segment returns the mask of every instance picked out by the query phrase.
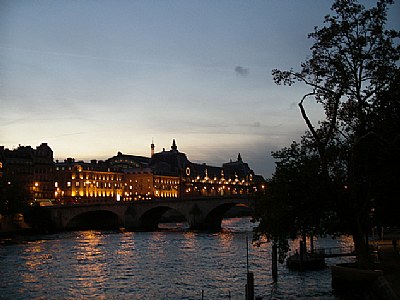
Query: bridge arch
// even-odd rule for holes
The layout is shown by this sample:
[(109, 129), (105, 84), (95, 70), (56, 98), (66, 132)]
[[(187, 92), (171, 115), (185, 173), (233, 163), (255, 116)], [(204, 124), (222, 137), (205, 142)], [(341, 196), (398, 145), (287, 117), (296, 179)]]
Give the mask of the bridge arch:
[(109, 210), (94, 210), (92, 211), (88, 211), (80, 213), (71, 218), (66, 224), (65, 229), (69, 229), (73, 230), (80, 229), (116, 229), (121, 225), (117, 214)]
[(179, 215), (185, 218), (191, 229), (219, 230), (221, 227), (221, 222), (226, 212), (231, 208), (235, 206), (245, 206), (251, 209), (253, 202), (251, 198), (247, 197), (198, 197), (200, 198), (171, 199), (167, 199), (147, 201), (137, 201), (130, 203), (115, 203), (109, 204), (81, 205), (44, 207), (40, 208), (39, 218), (43, 224), (54, 224), (49, 228), (66, 229), (74, 229), (111, 228), (124, 227), (128, 229), (148, 229), (152, 230), (157, 229), (162, 216), (170, 209), (177, 211)]
[(216, 230), (217, 231), (221, 230), (221, 224), (223, 219), (225, 215), (231, 208), (236, 207), (245, 207), (250, 208), (250, 207), (244, 204), (232, 203), (224, 203), (222, 204), (217, 206), (211, 210), (207, 213), (202, 224), (198, 224), (198, 229)]
[(139, 227), (143, 229), (150, 230), (155, 230), (159, 228), (158, 226), (161, 221), (164, 214), (168, 211), (174, 211), (178, 214), (187, 219), (184, 213), (181, 212), (175, 208), (167, 205), (162, 205), (150, 209), (146, 211), (140, 216), (139, 221)]

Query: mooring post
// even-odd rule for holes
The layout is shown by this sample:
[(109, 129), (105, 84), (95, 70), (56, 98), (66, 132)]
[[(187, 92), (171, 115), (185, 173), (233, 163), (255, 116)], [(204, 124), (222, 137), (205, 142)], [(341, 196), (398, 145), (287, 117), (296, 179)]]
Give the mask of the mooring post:
[(272, 274), (273, 282), (276, 283), (278, 278), (277, 269), (277, 247), (276, 243), (273, 243), (272, 248)]
[(247, 300), (254, 300), (254, 274), (252, 272), (248, 272), (247, 275), (247, 283), (246, 285), (247, 289), (246, 293), (247, 297)]
[(254, 300), (254, 275), (253, 273), (249, 271), (249, 255), (248, 242), (248, 238), (246, 235), (246, 256), (247, 262), (246, 260), (247, 274), (247, 283), (245, 286), (246, 291), (245, 298), (247, 300)]
[(305, 252), (304, 254), (304, 245), (303, 241), (300, 241), (300, 268), (302, 268), (303, 264), (304, 256)]

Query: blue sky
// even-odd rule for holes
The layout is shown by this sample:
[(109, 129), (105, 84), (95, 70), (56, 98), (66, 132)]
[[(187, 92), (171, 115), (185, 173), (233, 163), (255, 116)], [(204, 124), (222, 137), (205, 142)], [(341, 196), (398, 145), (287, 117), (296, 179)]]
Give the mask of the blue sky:
[[(288, 145), (306, 130), (296, 104), (306, 90), (302, 86), (287, 87), (277, 86), (272, 82), (271, 69), (297, 68), (306, 59), (311, 43), (307, 36), (315, 26), (321, 26), (324, 15), (330, 13), (331, 1), (302, 0), (228, 1), (102, 1), (78, 0), (36, 1), (0, 0), (0, 144), (12, 149), (20, 144), (36, 146), (45, 141), (52, 147), (56, 160), (71, 157), (78, 159), (105, 159), (120, 152), (137, 155), (149, 156), (151, 140), (155, 143), (157, 152), (170, 147), (172, 139), (176, 139), (179, 150), (186, 153), (191, 161), (220, 165), (236, 158), (238, 151), (256, 172), (270, 178), (274, 167), (270, 152)], [(394, 28), (399, 29), (399, 4), (392, 7), (389, 20)], [(321, 114), (320, 109), (308, 102), (308, 108), (316, 121)]]

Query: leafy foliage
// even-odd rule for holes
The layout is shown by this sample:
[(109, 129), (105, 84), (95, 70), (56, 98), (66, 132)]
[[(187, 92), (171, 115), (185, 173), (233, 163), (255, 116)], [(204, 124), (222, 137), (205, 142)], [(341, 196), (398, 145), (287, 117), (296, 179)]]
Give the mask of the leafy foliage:
[[(310, 58), (301, 64), (300, 71), (274, 69), (272, 73), (277, 84), (291, 85), (297, 82), (303, 83), (310, 88), (310, 92), (304, 95), (299, 102), (300, 112), (309, 130), (301, 145), (293, 144), (290, 150), (286, 148), (272, 155), (279, 160), (276, 171), (271, 181), (265, 210), (277, 210), (260, 216), (261, 224), (259, 231), (277, 240), (292, 237), (294, 231), (300, 231), (324, 233), (350, 232), (353, 236), (359, 261), (362, 265), (368, 265), (368, 255), (363, 235), (373, 222), (383, 222), (388, 216), (387, 223), (400, 225), (390, 214), (390, 208), (398, 206), (389, 195), (396, 184), (393, 179), (399, 166), (399, 160), (396, 154), (400, 152), (399, 65), (400, 47), (396, 41), (400, 36), (398, 31), (385, 29), (388, 6), (394, 1), (388, 0), (378, 0), (376, 7), (366, 9), (355, 0), (336, 0), (332, 7), (333, 14), (325, 16), (324, 28), (316, 27), (309, 37), (314, 40)], [(312, 124), (303, 102), (311, 97), (324, 108), (325, 120), (317, 124)], [(277, 229), (270, 223), (277, 222), (282, 218), (288, 218)], [(343, 228), (331, 225), (340, 223)], [(322, 223), (332, 224), (327, 226), (321, 226)], [(377, 219), (372, 221), (371, 214)]]
[(328, 205), (331, 201), (320, 201), (327, 197), (326, 186), (321, 171), (320, 161), (317, 153), (306, 145), (305, 138), (301, 144), (293, 142), (289, 148), (285, 148), (272, 154), (274, 158), (278, 160), (276, 170), (273, 177), (269, 182), (265, 198), (259, 199), (258, 204), (262, 207), (257, 207), (255, 211), (263, 213), (255, 218), (261, 222), (255, 233), (257, 240), (265, 233), (268, 238), (278, 244), (280, 261), (282, 262), (288, 249), (288, 239), (294, 239), (307, 233), (322, 235), (326, 234), (330, 230), (326, 225), (331, 222), (325, 222), (330, 218)]
[(25, 186), (17, 181), (12, 181), (7, 179), (7, 177), (2, 177), (0, 180), (0, 214), (9, 214), (25, 212), (28, 207), (27, 204), (27, 199), (29, 198), (29, 194)]

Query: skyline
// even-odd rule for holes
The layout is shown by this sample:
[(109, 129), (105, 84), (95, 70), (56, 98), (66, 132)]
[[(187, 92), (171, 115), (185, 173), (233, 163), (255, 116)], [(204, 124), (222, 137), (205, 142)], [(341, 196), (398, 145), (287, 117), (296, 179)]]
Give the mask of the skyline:
[[(324, 15), (331, 13), (332, 1), (257, 1), (249, 3), (245, 1), (62, 1), (0, 1), (0, 127), (0, 145), (14, 149), (18, 144), (36, 146), (46, 142), (53, 149), (56, 159), (62, 160), (70, 156), (78, 160), (103, 159), (114, 156), (119, 151), (126, 154), (149, 156), (152, 139), (158, 152), (169, 148), (174, 138), (180, 151), (186, 153), (191, 161), (217, 165), (236, 159), (238, 152), (256, 173), (268, 178), (275, 169), (270, 152), (289, 145), (296, 140), (307, 130), (296, 105), (306, 90), (298, 84), (290, 88), (274, 85), (271, 74), (272, 69), (298, 68), (309, 54), (312, 41), (306, 38), (316, 25), (321, 27)], [(400, 20), (398, 3), (390, 7), (388, 28), (399, 29)], [(321, 118), (322, 113), (319, 106), (307, 104), (314, 122)], [(375, 1), (359, 1), (368, 6)]]

